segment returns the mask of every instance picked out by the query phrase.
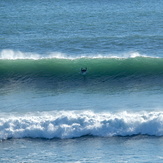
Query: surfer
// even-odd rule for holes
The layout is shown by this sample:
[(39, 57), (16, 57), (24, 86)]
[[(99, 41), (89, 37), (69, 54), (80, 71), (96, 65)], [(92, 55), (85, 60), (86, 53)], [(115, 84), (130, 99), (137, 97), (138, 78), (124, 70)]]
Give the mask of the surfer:
[(84, 75), (86, 74), (87, 70), (87, 68), (81, 68), (81, 74)]

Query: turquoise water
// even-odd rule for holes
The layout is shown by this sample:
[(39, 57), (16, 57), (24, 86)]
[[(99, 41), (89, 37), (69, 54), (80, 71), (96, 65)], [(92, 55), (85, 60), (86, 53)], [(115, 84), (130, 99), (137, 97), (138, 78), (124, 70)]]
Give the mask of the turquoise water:
[[(0, 4), (0, 19), (1, 23), (0, 28), (0, 162), (121, 162), (162, 162), (163, 158), (162, 148), (163, 124), (163, 104), (162, 100), (163, 96), (163, 25), (162, 17), (163, 9), (163, 2), (160, 0), (154, 1), (136, 0), (132, 1), (128, 0), (89, 0), (81, 0), (77, 1), (71, 0), (29, 1), (17, 0), (16, 2), (2, 0)], [(86, 69), (86, 73), (81, 71)]]

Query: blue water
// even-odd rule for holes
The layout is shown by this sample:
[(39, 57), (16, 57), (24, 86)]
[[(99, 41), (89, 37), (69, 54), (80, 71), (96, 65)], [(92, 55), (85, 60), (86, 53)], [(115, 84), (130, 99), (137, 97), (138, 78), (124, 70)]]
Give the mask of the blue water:
[(105, 0), (101, 1), (95, 0), (90, 1), (82, 0), (76, 2), (71, 0), (62, 2), (58, 1), (30, 1), (28, 2), (20, 0), (14, 3), (7, 1), (1, 1), (1, 49), (11, 49), (29, 52), (38, 52), (44, 54), (51, 52), (62, 52), (70, 55), (83, 54), (107, 54), (122, 53), (132, 51), (136, 51), (150, 55), (161, 55), (162, 51), (162, 1), (158, 0), (142, 1), (138, 0), (134, 1), (117, 1)]
[[(60, 140), (43, 140), (37, 139), (33, 140), (29, 139), (9, 140), (6, 142), (2, 142), (0, 151), (1, 153), (1, 162), (109, 162), (142, 162), (140, 163), (147, 162), (162, 162), (163, 158), (162, 157), (162, 146), (163, 148), (162, 138), (149, 137), (145, 136), (142, 137), (138, 136), (139, 137), (134, 137), (126, 138), (128, 137), (112, 138), (99, 138), (85, 137), (76, 139)], [(155, 149), (157, 146), (157, 150)]]
[[(18, 0), (14, 2), (10, 0), (1, 0), (0, 5), (0, 118), (0, 162), (74, 162), (163, 162), (163, 100), (163, 25), (162, 17), (163, 11), (163, 2), (160, 0), (101, 0), (80, 0), (76, 1), (72, 0), (65, 0), (61, 1), (55, 0), (30, 1)], [(87, 69), (86, 73), (81, 72), (82, 69)]]

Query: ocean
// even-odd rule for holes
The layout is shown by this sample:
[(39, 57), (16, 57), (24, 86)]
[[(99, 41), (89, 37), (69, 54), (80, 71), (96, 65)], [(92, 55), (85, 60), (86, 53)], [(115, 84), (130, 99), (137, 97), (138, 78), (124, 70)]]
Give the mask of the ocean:
[(163, 0), (157, 0), (64, 0), (19, 0), (15, 1), (11, 0), (1, 0), (0, 5), (0, 162), (4, 163), (55, 162), (70, 162), (74, 163), (107, 162), (131, 162), (135, 163), (142, 162), (163, 162), (163, 57)]

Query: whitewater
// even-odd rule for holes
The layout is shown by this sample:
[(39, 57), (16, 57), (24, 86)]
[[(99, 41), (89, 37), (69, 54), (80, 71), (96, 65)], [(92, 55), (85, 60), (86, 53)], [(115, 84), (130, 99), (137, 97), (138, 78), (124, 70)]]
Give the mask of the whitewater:
[(0, 130), (1, 128), (0, 136), (1, 140), (5, 139), (14, 138), (39, 138), (50, 139), (59, 138), (63, 139), (68, 138), (75, 138), (83, 136), (100, 136), (104, 137), (121, 136), (145, 135), (158, 136), (163, 136), (163, 112), (152, 112), (132, 113), (122, 112), (114, 114), (108, 113), (95, 113), (91, 111), (66, 111), (68, 112), (62, 111), (55, 112), (37, 113), (37, 115), (31, 115), (31, 113), (24, 116), (5, 116), (5, 118), (0, 117)]

